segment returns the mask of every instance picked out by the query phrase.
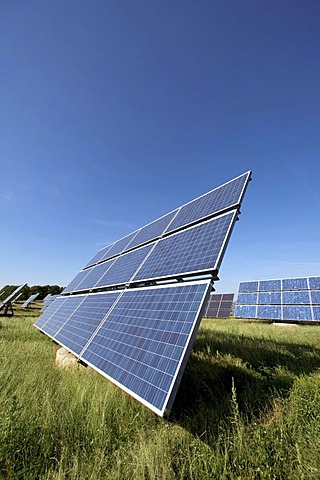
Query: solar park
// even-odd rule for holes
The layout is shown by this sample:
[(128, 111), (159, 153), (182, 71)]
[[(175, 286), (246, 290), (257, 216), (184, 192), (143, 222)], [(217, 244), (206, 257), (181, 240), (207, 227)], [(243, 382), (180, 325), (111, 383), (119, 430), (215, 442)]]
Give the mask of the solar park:
[(159, 415), (168, 417), (202, 317), (220, 267), (231, 234), (251, 175), (249, 171), (178, 208), (99, 251), (83, 268), (56, 299), (48, 306), (35, 324), (40, 331), (75, 355), (80, 362), (91, 367)]
[[(5, 379), (0, 397), (4, 410), (0, 424), (0, 472), (10, 472), (11, 478), (112, 478), (116, 480), (150, 478), (172, 479), (193, 478), (301, 478), (301, 472), (310, 472), (317, 479), (320, 413), (319, 350), (316, 314), (319, 277), (241, 282), (233, 319), (232, 315), (234, 293), (216, 294), (213, 288), (250, 176), (248, 175), (236, 202), (208, 213), (187, 216), (184, 206), (99, 251), (71, 281), (60, 295), (48, 295), (43, 301), (42, 314), (39, 318), (39, 308), (17, 308), (15, 321), (1, 317), (1, 349), (0, 376)], [(266, 319), (261, 307), (270, 307), (269, 313), (285, 306), (310, 313), (312, 322), (297, 329), (280, 329), (260, 320)], [(64, 370), (52, 361), (59, 345), (72, 352), (79, 365), (73, 370)], [(159, 421), (153, 411), (163, 418), (170, 418), (170, 422)], [(295, 315), (298, 324), (307, 315)], [(184, 218), (178, 219), (177, 213), (184, 210)], [(12, 303), (19, 296), (19, 291), (11, 299)], [(200, 255), (194, 250), (199, 243)], [(277, 321), (284, 321), (282, 312)], [(306, 304), (306, 294), (312, 302)]]

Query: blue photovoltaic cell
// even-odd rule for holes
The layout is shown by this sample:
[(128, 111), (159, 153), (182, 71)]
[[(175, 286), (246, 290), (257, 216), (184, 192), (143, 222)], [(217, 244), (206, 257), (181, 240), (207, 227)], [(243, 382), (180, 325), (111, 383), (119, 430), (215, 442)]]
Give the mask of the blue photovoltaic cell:
[(248, 181), (250, 175), (250, 171), (221, 186), (206, 194), (181, 207), (179, 212), (170, 225), (167, 231), (170, 232), (203, 218), (223, 210), (224, 209), (229, 207), (238, 205), (240, 203), (244, 189)]
[(88, 263), (84, 268), (95, 264), (101, 261), (103, 258), (112, 247), (115, 244), (113, 243), (109, 245), (100, 250)]
[(294, 320), (307, 321), (311, 321), (312, 319), (311, 307), (309, 306), (285, 306), (284, 304), (283, 309), (283, 320)]
[(128, 283), (131, 278), (143, 260), (149, 252), (153, 246), (153, 244), (143, 247), (139, 248), (133, 251), (123, 255), (116, 258), (114, 263), (100, 279), (97, 283), (96, 287), (108, 286), (112, 285)]
[(268, 292), (271, 291), (280, 291), (281, 289), (281, 280), (264, 280), (259, 282), (259, 291), (263, 292), (264, 291)]
[(258, 302), (256, 302), (260, 305), (280, 305), (281, 303), (281, 292), (262, 292), (258, 294)]
[(234, 211), (227, 214), (183, 231), (179, 233), (165, 238), (159, 241), (142, 267), (134, 277), (134, 281), (165, 277), (207, 270), (212, 271), (218, 268), (221, 260), (221, 252), (228, 232), (235, 220), (235, 213)]
[(140, 289), (125, 290), (119, 300), (81, 356), (82, 360), (88, 363), (141, 401), (162, 416), (166, 409), (170, 408), (177, 385), (177, 376), (181, 367), (186, 362), (184, 356), (189, 349), (191, 340), (194, 336), (196, 329), (196, 324), (200, 321), (199, 312), (208, 288), (208, 282), (202, 283)]
[[(66, 301), (63, 301), (60, 306), (40, 329), (53, 338), (55, 335), (76, 309), (84, 299), (86, 297), (82, 295), (77, 295), (73, 296), (59, 297)], [(53, 304), (53, 306), (58, 300), (57, 298)], [(44, 314), (45, 315), (47, 313), (47, 309)]]
[(91, 268), (91, 270), (89, 274), (78, 284), (76, 288), (74, 288), (74, 291), (89, 290), (93, 288), (101, 278), (109, 269), (113, 264), (115, 261), (115, 259), (111, 259), (111, 260), (101, 263)]
[(76, 276), (68, 285), (63, 291), (62, 294), (70, 293), (70, 292), (74, 291), (79, 284), (88, 276), (92, 269), (93, 268), (88, 268), (90, 269), (83, 270), (79, 272)]
[(270, 306), (262, 305), (264, 306), (259, 305), (258, 308), (257, 314), (257, 318), (262, 319), (268, 319), (281, 320), (281, 306), (278, 306), (274, 305)]
[(283, 279), (282, 282), (282, 290), (286, 291), (287, 290), (306, 290), (308, 289), (308, 285), (307, 278), (295, 278), (291, 279)]
[(128, 245), (125, 250), (127, 250), (157, 238), (161, 236), (168, 225), (177, 212), (177, 210), (175, 210), (140, 229), (138, 233), (132, 240)]
[(316, 306), (313, 307), (313, 312), (314, 320), (316, 321), (320, 321), (320, 307)]
[[(42, 329), (43, 325), (49, 320), (65, 301), (66, 301), (67, 297), (58, 297), (53, 301), (51, 302), (45, 310), (44, 312), (35, 323), (35, 326), (40, 329)], [(44, 300), (47, 300), (47, 296), (46, 299)]]
[(239, 286), (239, 293), (243, 293), (256, 292), (258, 291), (258, 281), (253, 281), (249, 282), (241, 282)]
[(306, 304), (310, 304), (310, 300), (309, 293), (308, 291), (284, 291), (282, 294), (282, 303), (284, 304), (293, 305)]
[(242, 293), (238, 295), (237, 303), (243, 305), (257, 304), (257, 292), (253, 293)]
[(311, 296), (313, 306), (314, 305), (320, 305), (320, 291), (318, 290), (314, 290), (316, 291), (311, 291)]
[(235, 308), (234, 312), (234, 316), (237, 318), (256, 318), (256, 312), (257, 308), (256, 306), (246, 305), (236, 305)]
[(311, 290), (313, 290), (320, 289), (320, 277), (309, 277), (309, 285)]
[(237, 303), (242, 305), (242, 304), (246, 305), (257, 304), (257, 292), (253, 293), (241, 293), (239, 294), (237, 299)]
[(57, 342), (73, 352), (74, 354), (79, 355), (97, 328), (100, 324), (111, 307), (119, 296), (119, 291), (115, 292), (99, 293), (83, 297), (83, 301), (63, 325), (57, 333), (54, 338)]
[(112, 246), (101, 259), (103, 261), (108, 259), (123, 252), (127, 246), (137, 234), (139, 232), (137, 231), (134, 232), (119, 240), (115, 242)]

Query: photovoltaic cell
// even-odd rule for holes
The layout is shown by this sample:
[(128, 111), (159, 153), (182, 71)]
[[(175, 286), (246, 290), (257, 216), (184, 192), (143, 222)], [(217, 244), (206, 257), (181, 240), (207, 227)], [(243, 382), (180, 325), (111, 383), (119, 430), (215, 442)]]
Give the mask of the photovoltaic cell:
[(265, 281), (260, 281), (259, 284), (259, 291), (261, 292), (266, 291), (264, 292), (275, 291), (280, 291), (281, 289), (281, 280), (267, 280)]
[(240, 305), (241, 304), (257, 304), (257, 292), (253, 293), (242, 293), (238, 295), (237, 303)]
[(67, 297), (66, 297), (60, 296), (62, 297), (58, 297), (48, 305), (44, 312), (40, 317), (35, 323), (35, 326), (41, 330), (42, 328), (49, 319), (53, 316), (63, 303), (65, 303), (67, 299)]
[(257, 292), (258, 290), (258, 283), (257, 281), (253, 281), (251, 282), (241, 282), (239, 286), (239, 293), (244, 293)]
[(89, 344), (81, 355), (82, 359), (157, 413), (163, 415), (171, 406), (186, 354), (189, 349), (197, 329), (201, 306), (208, 291), (208, 282), (178, 285), (140, 289), (125, 290), (117, 303)]
[(125, 250), (127, 250), (155, 239), (161, 236), (172, 219), (176, 214), (178, 210), (175, 210), (140, 229), (138, 233), (131, 241), (128, 245)]
[(308, 291), (284, 291), (282, 295), (282, 303), (285, 304), (290, 304), (294, 305), (301, 304), (310, 304), (310, 299)]
[(141, 263), (150, 251), (154, 244), (152, 244), (137, 249), (121, 256), (117, 257), (112, 265), (100, 279), (95, 286), (96, 287), (108, 286), (109, 285), (123, 284), (129, 281)]
[(119, 240), (115, 242), (112, 246), (101, 259), (103, 261), (108, 259), (124, 251), (129, 243), (133, 240), (136, 235), (137, 235), (138, 231), (136, 231)]
[(235, 220), (236, 213), (234, 211), (201, 224), (160, 240), (142, 267), (135, 276), (133, 280), (142, 280), (188, 274), (201, 271), (211, 271), (218, 269), (225, 240)]
[(258, 307), (257, 314), (257, 318), (262, 319), (270, 319), (281, 320), (282, 316), (281, 310), (281, 306), (271, 305), (268, 306), (264, 305), (259, 305)]
[[(55, 335), (63, 325), (74, 312), (78, 307), (85, 297), (81, 295), (74, 295), (76, 296), (59, 297), (67, 300), (62, 302), (58, 309), (50, 317), (45, 324), (40, 327), (37, 321), (35, 325), (52, 338), (54, 338)], [(54, 307), (58, 299), (53, 302), (52, 307)], [(43, 315), (46, 314), (50, 307), (49, 306)], [(42, 319), (42, 315), (39, 320), (40, 322)]]
[(320, 277), (309, 277), (309, 285), (311, 290), (316, 290), (316, 289), (320, 290)]
[(292, 279), (283, 279), (282, 282), (282, 290), (286, 291), (289, 290), (307, 290), (308, 288), (307, 278), (294, 278)]
[(292, 320), (307, 321), (311, 321), (312, 319), (311, 307), (309, 306), (283, 306), (283, 320)]
[(105, 247), (99, 251), (97, 253), (88, 263), (85, 267), (85, 268), (93, 265), (101, 261), (107, 254), (109, 250), (113, 247), (114, 243), (111, 244)]
[(250, 171), (196, 199), (181, 207), (179, 212), (170, 225), (167, 231), (173, 231), (180, 227), (191, 223), (223, 210), (229, 207), (238, 205), (241, 201), (242, 196), (250, 175)]
[(320, 290), (311, 290), (311, 296), (312, 304), (315, 305), (320, 305)]
[(314, 320), (316, 321), (320, 321), (320, 307), (314, 306), (313, 307), (313, 312)]
[(86, 345), (116, 300), (119, 296), (119, 291), (115, 292), (100, 293), (84, 296), (83, 300), (57, 332), (54, 337), (56, 341), (71, 351), (76, 355), (79, 355)]
[(98, 282), (106, 273), (108, 271), (115, 261), (115, 259), (112, 259), (105, 262), (99, 264), (92, 267), (90, 272), (74, 289), (74, 291), (80, 291), (93, 289), (94, 287)]
[(83, 270), (79, 272), (76, 276), (67, 286), (62, 292), (63, 294), (70, 293), (77, 289), (77, 286), (89, 275), (92, 270), (92, 268), (88, 268), (90, 269)]
[[(256, 302), (252, 303), (257, 303), (261, 305), (281, 305), (281, 292), (278, 292), (273, 291), (269, 292), (261, 292), (258, 294), (258, 298)], [(249, 302), (244, 302), (247, 303), (251, 303)]]
[(235, 305), (234, 316), (237, 318), (256, 318), (257, 316), (257, 306), (253, 305), (254, 306), (248, 305), (237, 305), (239, 304)]

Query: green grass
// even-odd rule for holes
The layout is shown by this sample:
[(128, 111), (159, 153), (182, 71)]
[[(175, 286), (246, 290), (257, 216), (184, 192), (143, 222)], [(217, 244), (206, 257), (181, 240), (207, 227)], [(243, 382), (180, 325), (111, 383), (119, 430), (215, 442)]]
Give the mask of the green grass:
[(106, 479), (119, 480), (286, 479), (320, 479), (320, 329), (316, 326), (283, 327), (237, 320), (203, 320), (174, 404), (170, 422), (162, 420), (91, 369), (79, 366), (72, 370), (62, 370), (55, 365), (56, 346), (32, 326), (38, 314), (34, 309), (8, 318), (0, 318), (0, 479)]

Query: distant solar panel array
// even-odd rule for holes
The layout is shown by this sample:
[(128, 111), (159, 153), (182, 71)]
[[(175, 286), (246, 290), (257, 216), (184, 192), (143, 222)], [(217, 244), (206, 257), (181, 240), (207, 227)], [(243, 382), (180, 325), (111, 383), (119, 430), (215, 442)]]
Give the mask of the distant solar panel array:
[(20, 293), (26, 284), (23, 284), (19, 286), (18, 287), (0, 303), (0, 311), (4, 310), (3, 311), (7, 314), (8, 310), (10, 309), (13, 315), (12, 305), (11, 304), (23, 293)]
[(225, 294), (220, 294), (210, 293), (210, 297), (205, 310), (204, 317), (211, 318), (229, 318), (233, 307), (234, 295), (233, 293)]
[(39, 295), (39, 293), (35, 293), (37, 294), (33, 294), (22, 304), (22, 308), (28, 308), (32, 301), (34, 301)]
[(168, 416), (201, 319), (204, 312), (204, 307), (215, 280), (245, 192), (251, 173), (246, 173), (154, 221), (99, 251), (74, 278), (56, 300), (49, 305), (36, 323), (36, 327), (77, 356), (80, 361), (91, 366), (110, 380), (161, 416)]
[(268, 319), (277, 321), (320, 321), (320, 277), (302, 277), (296, 278), (242, 282), (240, 283), (238, 296), (234, 314), (236, 318), (247, 318)]

